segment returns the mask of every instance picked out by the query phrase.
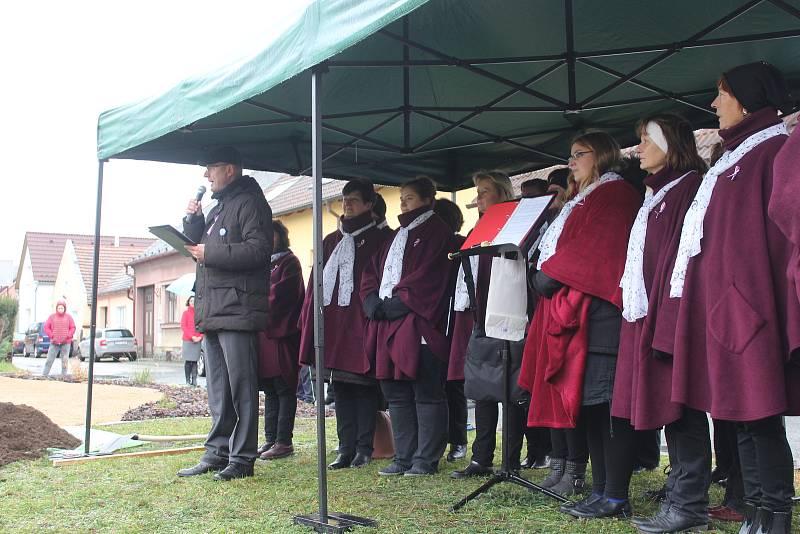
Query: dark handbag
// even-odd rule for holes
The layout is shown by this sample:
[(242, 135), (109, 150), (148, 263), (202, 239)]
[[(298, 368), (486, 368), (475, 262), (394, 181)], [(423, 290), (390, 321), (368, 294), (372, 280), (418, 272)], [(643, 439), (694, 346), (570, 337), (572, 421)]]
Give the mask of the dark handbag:
[[(464, 372), (465, 381), (464, 388), (465, 397), (478, 401), (503, 402), (503, 378), (505, 374), (503, 366), (502, 349), (506, 341), (485, 336), (476, 329), (471, 334), (466, 354)], [(507, 342), (510, 346), (510, 365), (509, 369), (510, 397), (511, 402), (524, 402), (530, 398), (530, 394), (518, 386), (518, 382), (525, 340)]]

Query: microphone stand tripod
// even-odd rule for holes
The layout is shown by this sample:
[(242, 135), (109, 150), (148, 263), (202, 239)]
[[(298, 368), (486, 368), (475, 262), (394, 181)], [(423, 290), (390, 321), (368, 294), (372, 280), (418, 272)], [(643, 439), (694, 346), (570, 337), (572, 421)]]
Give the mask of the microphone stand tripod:
[[(467, 503), (485, 493), (497, 484), (505, 482), (511, 483), (532, 491), (536, 491), (563, 503), (569, 500), (549, 489), (538, 485), (522, 477), (517, 472), (510, 470), (509, 455), (509, 407), (511, 403), (511, 374), (510, 341), (505, 340), (501, 349), (503, 368), (502, 427), (501, 468), (488, 481), (452, 506), (449, 510), (455, 512), (464, 507)], [(467, 256), (508, 252), (522, 253), (519, 248), (508, 245), (498, 245), (500, 246), (479, 247), (455, 253), (450, 255), (451, 259), (461, 258), (471, 304), (474, 308), (475, 300), (475, 290), (470, 262)]]

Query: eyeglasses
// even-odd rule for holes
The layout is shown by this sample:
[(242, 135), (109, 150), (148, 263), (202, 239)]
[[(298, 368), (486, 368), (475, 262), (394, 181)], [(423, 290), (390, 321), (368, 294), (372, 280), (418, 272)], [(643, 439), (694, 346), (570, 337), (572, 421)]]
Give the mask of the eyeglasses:
[(593, 150), (588, 150), (584, 151), (577, 151), (572, 154), (568, 157), (568, 161), (570, 162), (572, 161), (576, 161), (580, 159), (585, 155), (593, 152)]

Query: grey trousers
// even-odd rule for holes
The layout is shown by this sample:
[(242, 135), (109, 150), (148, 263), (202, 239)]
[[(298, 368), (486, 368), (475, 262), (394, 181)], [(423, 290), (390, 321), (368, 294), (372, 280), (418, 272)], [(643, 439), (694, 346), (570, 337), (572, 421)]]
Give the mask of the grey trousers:
[(66, 375), (68, 372), (68, 362), (71, 343), (57, 344), (51, 343), (48, 350), (47, 359), (43, 371), (43, 376), (48, 376), (55, 360), (60, 354), (62, 363), (62, 375)]
[(212, 418), (212, 426), (205, 444), (206, 451), (203, 457), (204, 462), (218, 465), (232, 463), (252, 465), (257, 457), (258, 439), (258, 413), (259, 403), (258, 388), (256, 335), (252, 332), (226, 331), (206, 332), (205, 360), (209, 408)]

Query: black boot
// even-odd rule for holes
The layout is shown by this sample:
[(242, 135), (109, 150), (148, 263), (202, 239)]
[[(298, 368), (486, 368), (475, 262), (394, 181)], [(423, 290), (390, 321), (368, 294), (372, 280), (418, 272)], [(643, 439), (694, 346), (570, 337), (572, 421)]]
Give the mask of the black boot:
[(560, 482), (564, 474), (566, 461), (564, 458), (550, 458), (550, 470), (547, 477), (539, 484), (542, 487), (547, 488), (551, 488)]
[(673, 507), (667, 510), (661, 512), (647, 521), (639, 521), (635, 523), (640, 533), (647, 534), (656, 534), (678, 532), (688, 532), (707, 531), (709, 521), (686, 515)]
[(549, 489), (564, 496), (568, 496), (576, 494), (583, 493), (585, 486), (585, 474), (588, 463), (580, 463), (567, 461), (564, 474), (559, 482)]
[(757, 510), (756, 506), (749, 502), (745, 502), (744, 506), (744, 510), (743, 514), (745, 518), (740, 527), (738, 534), (753, 534), (757, 531), (755, 530), (756, 522), (756, 514)]
[(766, 532), (769, 534), (789, 534), (791, 530), (791, 522), (792, 516), (790, 512), (772, 512), (771, 524), (769, 528)]

